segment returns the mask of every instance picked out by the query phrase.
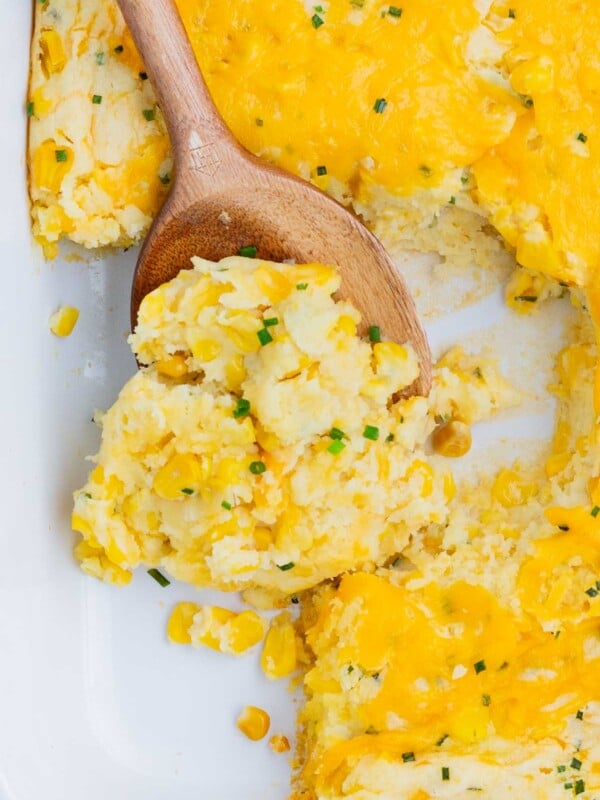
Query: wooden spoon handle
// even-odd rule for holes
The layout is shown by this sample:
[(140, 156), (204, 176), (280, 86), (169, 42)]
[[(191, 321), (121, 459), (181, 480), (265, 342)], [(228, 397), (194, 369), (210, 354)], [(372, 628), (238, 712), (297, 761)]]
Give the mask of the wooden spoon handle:
[(118, 0), (121, 11), (143, 60), (163, 113), (172, 142), (178, 175), (186, 174), (186, 180), (193, 178), (195, 192), (202, 192), (203, 185), (214, 187), (214, 176), (221, 166), (225, 166), (243, 152), (223, 121), (209, 93), (175, 4), (172, 0)]

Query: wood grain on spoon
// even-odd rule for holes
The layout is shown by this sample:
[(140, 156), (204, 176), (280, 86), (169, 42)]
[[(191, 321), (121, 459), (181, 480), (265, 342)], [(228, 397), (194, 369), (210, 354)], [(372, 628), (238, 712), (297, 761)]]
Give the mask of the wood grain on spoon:
[(238, 252), (243, 246), (256, 245), (259, 257), (275, 261), (318, 262), (338, 265), (342, 277), (341, 296), (350, 299), (363, 315), (363, 332), (367, 325), (378, 325), (386, 339), (412, 344), (419, 357), (421, 372), (411, 391), (427, 395), (431, 385), (431, 358), (427, 340), (408, 289), (382, 245), (353, 214), (315, 187), (256, 158), (236, 142), (213, 104), (173, 0), (119, 0), (121, 10), (143, 59), (154, 88), (171, 137), (175, 163), (175, 179), (170, 194), (152, 226), (141, 251), (132, 287), (132, 325), (136, 322), (139, 305), (145, 295), (189, 265), (193, 254), (215, 261)]

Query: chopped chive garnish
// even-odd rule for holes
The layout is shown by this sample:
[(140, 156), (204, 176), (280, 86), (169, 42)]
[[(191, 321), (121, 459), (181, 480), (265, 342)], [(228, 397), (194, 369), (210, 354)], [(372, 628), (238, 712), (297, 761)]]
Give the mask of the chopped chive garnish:
[(391, 16), (398, 18), (402, 16), (403, 11), (401, 8), (394, 6), (390, 6), (388, 9), (388, 14)]
[(249, 414), (250, 410), (250, 401), (244, 398), (239, 398), (237, 402), (236, 406), (233, 411), (233, 417), (237, 419), (245, 416)]
[(272, 317), (274, 318), (268, 318), (263, 320), (263, 323), (265, 327), (271, 327), (276, 325), (279, 323), (279, 319), (276, 317)]
[(314, 6), (314, 11), (318, 12), (319, 13), (323, 13), (324, 11), (324, 10), (323, 6), (319, 5), (315, 5), (317, 6)]
[(594, 506), (590, 512), (592, 517), (597, 517), (600, 512), (600, 506)]
[(371, 342), (376, 343), (381, 342), (381, 331), (379, 326), (369, 326), (368, 332), (369, 338)]
[(253, 245), (247, 245), (249, 246), (244, 246), (239, 249), (238, 255), (244, 257), (252, 258), (256, 257), (257, 251), (257, 247)]
[(316, 13), (312, 16), (311, 20), (312, 24), (315, 29), (317, 29), (323, 25), (324, 24), (324, 20)]
[(319, 166), (317, 166), (316, 170), (316, 174), (319, 176), (323, 176), (327, 174), (327, 167), (323, 165)]
[(560, 525), (558, 526), (559, 530), (560, 530), (564, 532), (568, 532), (570, 529), (568, 525)]
[(120, 54), (123, 52), (124, 48), (124, 46), (122, 45), (118, 45), (114, 48), (114, 52), (118, 54)]
[(26, 112), (28, 117), (32, 117), (33, 116), (35, 112), (35, 108), (33, 100), (26, 103)]
[(388, 443), (390, 443), (394, 441), (395, 440), (395, 436), (393, 433), (389, 433), (391, 434), (388, 434), (385, 440)]
[(564, 785), (563, 785), (565, 790), (568, 790), (573, 788), (573, 783), (569, 781), (569, 782), (564, 783)]
[(155, 118), (155, 110), (153, 109), (144, 109), (143, 111), (143, 115), (147, 121), (153, 121)]
[(287, 571), (293, 568), (294, 568), (295, 564), (294, 562), (288, 562), (288, 563), (281, 565), (277, 565), (278, 569), (282, 571)]
[(515, 9), (511, 8), (510, 8), (508, 12), (508, 17), (512, 19), (514, 19), (516, 18), (516, 14)]
[(557, 772), (560, 773), (564, 773), (566, 770), (566, 766), (564, 765), (561, 765), (557, 766)]
[(230, 510), (232, 509), (232, 504), (227, 501), (222, 501), (221, 505), (224, 509), (229, 511)]
[(170, 183), (171, 179), (169, 174), (160, 174), (159, 177), (160, 182), (164, 185), (168, 185)]
[(263, 126), (264, 122), (262, 118), (256, 118), (255, 121), (256, 126), (261, 127)]
[(142, 81), (144, 81), (148, 79), (148, 76), (146, 72), (144, 71), (140, 72), (139, 71), (139, 76)]
[(336, 427), (332, 427), (329, 433), (330, 438), (336, 440), (340, 440), (344, 438), (345, 434), (342, 430)]
[(158, 570), (154, 568), (150, 568), (147, 572), (160, 586), (165, 587), (170, 585), (170, 581)]
[(578, 759), (575, 756), (570, 763), (571, 768), (578, 770), (580, 770), (582, 766), (582, 762)]
[(582, 132), (579, 132), (576, 137), (577, 140), (583, 143), (586, 143), (588, 138), (586, 134)]
[(95, 93), (92, 97), (92, 103), (95, 104), (101, 104), (103, 99), (101, 95), (96, 95)]
[(292, 604), (297, 604), (299, 603), (299, 599), (296, 595), (292, 595), (290, 599)]
[(262, 461), (261, 460), (250, 462), (249, 469), (252, 474), (257, 475), (263, 474), (266, 470), (266, 464)]
[(194, 490), (191, 488), (183, 488), (182, 487), (181, 492), (187, 495), (192, 495), (194, 494)]
[(491, 702), (491, 698), (489, 694), (483, 694), (482, 697), (482, 705), (486, 707), (490, 706)]
[(105, 53), (100, 51), (95, 54), (95, 60), (98, 65), (104, 65), (105, 61)]
[(385, 110), (388, 104), (386, 98), (379, 98), (374, 102), (373, 110), (377, 113), (382, 114)]
[(430, 177), (432, 175), (433, 171), (429, 166), (425, 164), (421, 164), (419, 167), (420, 172), (426, 177)]
[(469, 175), (467, 174), (463, 174), (461, 177), (461, 184), (466, 185), (469, 181)]
[(450, 778), (450, 771), (449, 767), (443, 767), (441, 768), (442, 780), (447, 782)]
[(533, 99), (530, 96), (526, 95), (520, 95), (520, 99), (522, 104), (525, 108), (529, 108), (533, 107), (534, 103)]
[(57, 162), (66, 162), (68, 158), (67, 153), (67, 151), (63, 149), (59, 149), (55, 151), (55, 157)]
[(308, 287), (308, 283), (299, 283), (296, 285), (296, 289), (300, 291), (303, 291), (307, 289)]
[(415, 761), (415, 757), (414, 752), (411, 751), (409, 752), (402, 753), (402, 761), (406, 763)]
[(263, 328), (257, 331), (257, 336), (262, 346), (264, 346), (273, 341), (273, 338), (269, 332), (267, 328)]
[(593, 586), (585, 590), (585, 592), (589, 597), (593, 598), (597, 597), (599, 593), (597, 589)]
[(576, 712), (576, 719), (579, 720), (583, 720), (584, 713), (581, 709)]
[(365, 730), (365, 734), (370, 735), (377, 735), (378, 733), (377, 729), (373, 726), (371, 725)]
[(363, 431), (363, 437), (373, 441), (376, 441), (379, 437), (379, 428), (375, 426), (366, 425)]
[(327, 448), (328, 452), (334, 455), (341, 453), (345, 449), (346, 445), (344, 442), (339, 439), (334, 439)]
[(486, 670), (486, 665), (484, 660), (479, 660), (481, 661), (476, 662), (473, 666), (475, 673), (478, 674)]
[(443, 745), (444, 743), (448, 738), (448, 734), (444, 734), (436, 741), (435, 745), (439, 747)]
[(584, 780), (580, 779), (579, 779), (575, 781), (574, 790), (574, 794), (577, 795), (583, 793), (585, 790), (585, 784)]
[(537, 296), (529, 295), (522, 295), (518, 296), (515, 296), (514, 299), (516, 301), (528, 302), (533, 303), (537, 302), (538, 298)]
[(456, 203), (456, 198), (455, 196), (451, 196), (449, 200), (449, 204), (451, 205), (455, 205)]

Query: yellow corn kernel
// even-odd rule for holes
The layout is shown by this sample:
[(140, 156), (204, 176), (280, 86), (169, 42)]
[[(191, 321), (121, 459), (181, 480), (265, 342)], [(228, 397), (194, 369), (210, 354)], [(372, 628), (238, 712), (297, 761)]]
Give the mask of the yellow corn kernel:
[(123, 493), (124, 489), (124, 485), (122, 481), (114, 474), (110, 474), (105, 481), (105, 487), (106, 497), (110, 499), (115, 499), (119, 497)]
[(73, 152), (71, 148), (64, 146), (58, 146), (52, 138), (40, 144), (33, 153), (31, 170), (33, 182), (38, 188), (45, 189), (56, 194), (60, 191), (63, 180), (73, 166)]
[(353, 318), (348, 315), (341, 315), (337, 321), (336, 328), (348, 336), (352, 336), (356, 335), (356, 330), (357, 326)]
[(42, 31), (40, 38), (41, 60), (42, 68), (46, 76), (60, 72), (66, 64), (67, 58), (60, 35), (53, 29)]
[(492, 497), (504, 507), (507, 508), (523, 505), (536, 496), (538, 489), (537, 485), (532, 482), (526, 482), (522, 478), (516, 471), (504, 468), (499, 471), (492, 487)]
[(175, 454), (155, 475), (153, 483), (153, 491), (164, 499), (170, 499), (183, 498), (187, 495), (198, 494), (205, 481), (206, 471), (200, 458), (192, 454)]
[(49, 320), (49, 327), (52, 333), (60, 337), (66, 337), (70, 335), (74, 328), (79, 318), (79, 310), (71, 306), (63, 306), (52, 314)]
[(229, 457), (225, 457), (216, 465), (213, 477), (211, 481), (215, 488), (224, 489), (237, 482), (241, 471), (243, 467), (239, 460)]
[(454, 497), (456, 493), (456, 486), (452, 472), (448, 471), (444, 476), (443, 481), (443, 489), (445, 498), (447, 502), (450, 502)]
[(281, 272), (271, 267), (264, 265), (260, 265), (254, 272), (254, 278), (259, 289), (267, 298), (271, 304), (277, 303), (284, 299), (289, 294), (292, 289), (292, 284), (288, 278)]
[(257, 526), (254, 531), (254, 540), (256, 549), (260, 551), (265, 551), (269, 549), (273, 543), (273, 536), (270, 529), (262, 526)]
[(417, 458), (410, 466), (407, 470), (404, 476), (404, 480), (409, 480), (412, 476), (416, 474), (420, 475), (422, 479), (421, 494), (423, 498), (430, 496), (433, 490), (433, 471), (430, 465)]
[(240, 613), (230, 620), (227, 624), (227, 636), (222, 648), (223, 652), (229, 652), (236, 655), (241, 654), (253, 647), (261, 641), (265, 632), (265, 622), (256, 612), (249, 610)]
[(161, 316), (166, 306), (164, 291), (160, 287), (144, 297), (139, 309), (138, 316), (138, 322), (141, 324), (150, 324)]
[(407, 361), (408, 353), (405, 347), (393, 342), (378, 342), (373, 345), (373, 353), (378, 372), (382, 371), (387, 374), (386, 370), (382, 368), (389, 364), (403, 364)]
[(281, 754), (279, 753), (289, 752), (291, 747), (288, 739), (285, 735), (279, 734), (274, 734), (269, 741), (269, 745), (271, 749), (274, 753)]
[(198, 359), (204, 362), (209, 362), (215, 360), (220, 354), (222, 350), (222, 345), (217, 341), (210, 338), (199, 338), (191, 341), (190, 346), (193, 356)]
[(523, 95), (528, 95), (544, 93), (551, 91), (554, 85), (554, 68), (552, 60), (546, 56), (538, 56), (518, 64), (513, 68), (510, 78), (510, 82), (515, 91)]
[(214, 606), (202, 606), (195, 616), (193, 624), (189, 630), (192, 643), (195, 645), (202, 644), (218, 652), (222, 652), (222, 639), (223, 629), (224, 625), (236, 616), (234, 612), (225, 608)]
[(123, 586), (128, 584), (132, 578), (132, 573), (109, 561), (101, 548), (91, 546), (88, 542), (80, 541), (74, 549), (74, 554), (76, 558), (80, 563), (83, 571), (92, 576), (112, 584)]
[(280, 447), (281, 445), (280, 441), (277, 436), (273, 433), (266, 431), (258, 421), (254, 424), (256, 440), (262, 449), (268, 452), (272, 452)]
[(223, 327), (227, 335), (236, 347), (238, 349), (244, 353), (252, 353), (257, 351), (261, 347), (257, 334), (258, 330), (262, 327), (258, 319), (248, 312), (238, 312), (231, 315)]
[(489, 711), (484, 705), (470, 707), (468, 706), (463, 707), (454, 717), (449, 726), (449, 733), (451, 737), (465, 744), (474, 744), (486, 738), (488, 733), (489, 717)]
[(192, 640), (190, 635), (189, 630), (193, 622), (193, 618), (200, 608), (197, 604), (190, 602), (180, 602), (174, 608), (169, 618), (167, 626), (167, 634), (169, 641), (179, 644), (190, 644)]
[(265, 674), (271, 681), (288, 676), (296, 669), (297, 663), (296, 638), (294, 629), (289, 613), (283, 613), (273, 619), (266, 637), (261, 657), (261, 666)]
[(89, 523), (82, 517), (78, 513), (73, 512), (71, 516), (71, 526), (72, 530), (81, 533), (85, 538), (93, 534), (92, 529)]
[(39, 119), (47, 115), (52, 108), (53, 102), (52, 100), (48, 100), (45, 96), (42, 87), (39, 87), (33, 91), (31, 98), (34, 108), (35, 117)]
[(214, 282), (210, 276), (204, 276), (194, 288), (189, 290), (188, 302), (190, 303), (191, 310), (196, 317), (205, 307), (217, 305), (222, 294), (232, 289), (231, 284), (219, 284)]
[(173, 378), (182, 378), (187, 372), (187, 366), (185, 356), (181, 354), (176, 354), (166, 359), (162, 359), (156, 362), (156, 367), (159, 373), (162, 375)]
[(58, 256), (60, 251), (57, 242), (50, 242), (43, 237), (38, 237), (35, 238), (41, 246), (45, 260), (50, 261), (54, 259)]
[(247, 375), (243, 360), (243, 356), (240, 354), (236, 354), (232, 359), (228, 361), (225, 367), (225, 372), (226, 388), (230, 391), (239, 391), (242, 383), (245, 379)]
[(305, 283), (319, 286), (323, 286), (332, 283), (332, 291), (339, 286), (340, 279), (336, 269), (333, 267), (317, 263), (309, 263), (294, 266), (291, 270), (290, 274), (293, 278), (294, 285)]
[(253, 741), (258, 741), (264, 738), (268, 732), (270, 725), (270, 718), (267, 712), (257, 707), (251, 706), (245, 706), (236, 723), (238, 728), (245, 736)]
[(545, 469), (547, 477), (550, 478), (555, 476), (563, 470), (568, 464), (571, 458), (571, 454), (567, 452), (553, 454), (548, 458), (545, 464)]
[(99, 485), (103, 483), (105, 477), (104, 473), (104, 469), (102, 465), (98, 465), (90, 474), (90, 481)]
[(460, 457), (466, 454), (470, 450), (472, 442), (471, 432), (469, 426), (458, 420), (450, 420), (450, 421), (437, 427), (434, 431), (432, 437), (432, 442), (435, 452), (447, 457)]

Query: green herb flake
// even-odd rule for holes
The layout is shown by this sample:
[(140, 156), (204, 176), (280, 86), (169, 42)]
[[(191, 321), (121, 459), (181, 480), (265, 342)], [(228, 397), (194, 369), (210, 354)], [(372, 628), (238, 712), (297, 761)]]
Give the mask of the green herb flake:
[(33, 101), (29, 101), (26, 105), (26, 113), (29, 118), (33, 117), (35, 112), (35, 106)]
[(388, 434), (385, 440), (386, 443), (390, 443), (394, 441), (395, 440), (395, 436), (393, 433), (389, 433), (391, 434)]
[(449, 734), (443, 734), (435, 743), (437, 747), (439, 747), (443, 745), (445, 741), (449, 738)]
[(345, 449), (346, 445), (344, 442), (339, 439), (334, 439), (327, 448), (328, 452), (334, 455), (338, 455), (340, 453)]
[(582, 711), (581, 709), (576, 712), (576, 719), (581, 721), (582, 719), (583, 721), (584, 714), (583, 709)]
[(566, 790), (569, 790), (573, 788), (573, 783), (569, 781), (563, 784), (563, 788)]
[(92, 103), (98, 105), (102, 103), (102, 95), (93, 94), (92, 99)]
[(516, 14), (515, 9), (511, 8), (508, 11), (508, 17), (512, 19), (514, 19), (516, 18)]
[(593, 598), (597, 597), (599, 593), (597, 589), (593, 586), (586, 589), (585, 592), (589, 597)]
[(403, 9), (396, 6), (390, 6), (388, 9), (388, 14), (393, 17), (398, 18), (402, 17)]
[(489, 694), (483, 694), (482, 697), (482, 705), (488, 708), (491, 704), (491, 698)]
[(373, 109), (375, 113), (382, 114), (385, 110), (388, 104), (386, 98), (378, 98), (373, 105)]
[(578, 770), (580, 770), (582, 766), (582, 762), (578, 759), (575, 756), (570, 763), (571, 768)]
[(566, 765), (560, 765), (558, 766), (557, 767), (557, 771), (558, 773), (562, 773), (566, 772)]
[(366, 425), (363, 431), (363, 437), (370, 440), (374, 441), (378, 440), (379, 436), (379, 428), (375, 426), (370, 425)]
[(587, 143), (588, 138), (586, 134), (582, 132), (579, 132), (576, 137), (577, 140), (583, 143)]
[(428, 165), (423, 164), (419, 166), (419, 170), (425, 177), (429, 177), (432, 175), (433, 171)]
[(410, 751), (408, 752), (402, 753), (402, 759), (404, 763), (413, 762), (415, 761), (415, 757), (414, 752)]
[(124, 49), (124, 46), (122, 45), (116, 45), (118, 46), (114, 47), (114, 51), (116, 54), (120, 54), (123, 53)]
[(475, 663), (474, 663), (473, 667), (476, 674), (478, 674), (486, 670), (486, 665), (484, 660), (481, 660)]
[(250, 258), (255, 258), (257, 254), (257, 247), (253, 245), (248, 245), (240, 248), (238, 252), (239, 256)]
[(288, 571), (295, 567), (295, 563), (293, 562), (288, 562), (288, 563), (281, 565), (277, 565), (278, 569), (282, 571)]
[(265, 463), (262, 461), (258, 460), (250, 463), (249, 468), (250, 472), (255, 475), (259, 475), (264, 473), (267, 469)]
[(144, 81), (148, 80), (148, 76), (146, 72), (144, 71), (140, 72), (139, 71), (139, 76), (142, 81)]
[(279, 324), (279, 320), (276, 316), (271, 318), (263, 319), (263, 323), (265, 327), (271, 327), (276, 325)]
[(315, 13), (311, 18), (312, 26), (316, 29), (320, 28), (324, 23), (324, 20), (318, 15), (320, 14)]
[(267, 328), (263, 328), (257, 331), (257, 336), (261, 345), (264, 346), (273, 341), (273, 338)]
[(160, 586), (164, 588), (170, 585), (170, 581), (158, 570), (154, 568), (150, 568), (147, 572)]
[(455, 205), (456, 203), (456, 198), (455, 196), (451, 196), (448, 202), (449, 202), (450, 205)]
[(585, 784), (584, 780), (580, 779), (579, 779), (575, 781), (574, 790), (574, 794), (577, 795), (583, 793), (585, 790)]
[(170, 184), (171, 180), (171, 178), (169, 174), (160, 174), (159, 177), (160, 182), (164, 185), (166, 185)]
[(230, 511), (232, 508), (232, 504), (227, 501), (222, 501), (221, 505), (223, 509)]
[(100, 51), (95, 54), (95, 60), (97, 65), (104, 65), (105, 63), (105, 53), (101, 51)]
[(327, 175), (327, 167), (324, 165), (319, 165), (321, 166), (317, 166), (316, 171), (317, 176), (322, 176)]
[(256, 118), (255, 121), (256, 126), (261, 127), (263, 127), (264, 123), (263, 119), (261, 118)]
[(318, 13), (323, 13), (324, 11), (324, 10), (323, 6), (319, 5), (315, 6), (314, 7), (314, 11)]
[(148, 121), (154, 121), (155, 119), (155, 110), (153, 109), (144, 109), (142, 113), (143, 113), (144, 118)]
[(441, 769), (442, 779), (443, 781), (447, 781), (450, 780), (450, 771), (449, 767), (442, 767)]
[(332, 439), (336, 440), (340, 440), (344, 438), (345, 437), (345, 433), (340, 429), (336, 427), (332, 427), (330, 431), (329, 432), (329, 437)]
[(563, 531), (564, 532), (568, 532), (570, 529), (568, 525), (558, 525), (559, 530)]
[(369, 340), (373, 343), (377, 343), (381, 342), (381, 331), (379, 326), (373, 325), (374, 326), (369, 326), (368, 330)]
[(250, 411), (251, 406), (250, 401), (244, 398), (239, 398), (233, 411), (233, 418), (238, 419), (248, 415)]
[(594, 506), (590, 512), (592, 517), (597, 517), (600, 512), (600, 506)]
[(190, 488), (182, 488), (181, 491), (182, 493), (187, 495), (189, 496), (194, 494), (194, 489)]
[(296, 595), (292, 595), (290, 599), (292, 604), (296, 604), (295, 605), (299, 604), (299, 599)]
[(55, 155), (56, 161), (60, 163), (62, 162), (66, 162), (68, 159), (68, 155), (66, 150), (64, 149), (58, 149), (56, 150), (55, 151)]
[(533, 99), (528, 95), (519, 95), (519, 100), (520, 98), (521, 103), (524, 107), (529, 109), (533, 107), (534, 103)]
[(83, 492), (83, 496), (87, 499), (92, 499), (92, 495), (88, 492)]
[(303, 291), (307, 289), (308, 287), (308, 283), (299, 283), (296, 285), (296, 289), (299, 291)]
[(371, 725), (365, 730), (365, 734), (370, 735), (377, 735), (378, 733), (377, 729), (373, 726)]
[(521, 295), (519, 296), (515, 296), (514, 299), (516, 301), (533, 303), (537, 302), (538, 298), (537, 296), (529, 295)]

